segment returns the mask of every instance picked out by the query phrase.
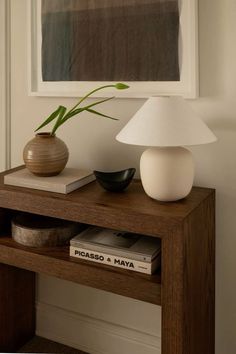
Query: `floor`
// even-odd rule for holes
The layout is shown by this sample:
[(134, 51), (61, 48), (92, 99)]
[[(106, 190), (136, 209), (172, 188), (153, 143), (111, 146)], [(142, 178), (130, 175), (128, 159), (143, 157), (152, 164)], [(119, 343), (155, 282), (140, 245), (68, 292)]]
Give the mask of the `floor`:
[(35, 337), (20, 349), (19, 353), (54, 353), (73, 354), (86, 354), (86, 353), (69, 347), (49, 340), (39, 337)]

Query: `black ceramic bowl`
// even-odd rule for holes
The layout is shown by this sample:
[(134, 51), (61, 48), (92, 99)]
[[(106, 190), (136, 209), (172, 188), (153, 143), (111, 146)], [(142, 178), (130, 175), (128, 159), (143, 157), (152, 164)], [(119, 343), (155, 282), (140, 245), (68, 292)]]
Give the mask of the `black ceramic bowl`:
[(130, 168), (125, 170), (114, 172), (108, 172), (94, 171), (95, 176), (99, 184), (106, 190), (114, 192), (119, 192), (123, 190), (128, 187), (128, 186), (132, 180), (136, 170), (135, 168)]

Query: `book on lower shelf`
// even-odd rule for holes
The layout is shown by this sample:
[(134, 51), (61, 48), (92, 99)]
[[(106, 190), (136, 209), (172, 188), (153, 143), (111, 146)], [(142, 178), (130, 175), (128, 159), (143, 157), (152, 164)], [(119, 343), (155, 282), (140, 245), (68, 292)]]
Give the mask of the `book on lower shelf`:
[(11, 173), (4, 176), (4, 184), (15, 186), (35, 189), (65, 194), (67, 194), (95, 180), (95, 177), (92, 171), (83, 169), (66, 168), (58, 175), (50, 177), (40, 177), (33, 175), (28, 169), (24, 168)]
[(97, 227), (89, 227), (70, 240), (70, 256), (90, 261), (104, 264), (148, 274), (153, 274), (160, 265), (161, 259), (161, 247), (160, 240), (157, 238), (136, 234)]

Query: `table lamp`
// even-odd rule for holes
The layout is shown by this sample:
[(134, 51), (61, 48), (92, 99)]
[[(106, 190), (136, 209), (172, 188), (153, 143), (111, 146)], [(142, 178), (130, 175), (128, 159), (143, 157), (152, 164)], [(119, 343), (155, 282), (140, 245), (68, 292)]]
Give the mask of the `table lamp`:
[(186, 197), (190, 192), (193, 184), (194, 172), (194, 165), (191, 152), (182, 146), (189, 146), (210, 143), (218, 140), (207, 126), (191, 108), (189, 104), (181, 97), (174, 96), (172, 97), (150, 97), (125, 126), (116, 137), (117, 140), (127, 144), (145, 146), (150, 147), (141, 155), (140, 166), (140, 172), (142, 184), (145, 191), (151, 198), (161, 201), (175, 201)]

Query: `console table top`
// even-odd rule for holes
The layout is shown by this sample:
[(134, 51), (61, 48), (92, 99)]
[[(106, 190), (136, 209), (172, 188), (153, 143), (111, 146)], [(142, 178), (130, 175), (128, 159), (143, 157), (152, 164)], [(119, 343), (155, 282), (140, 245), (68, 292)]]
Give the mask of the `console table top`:
[(140, 180), (134, 180), (126, 191), (119, 193), (108, 192), (102, 189), (100, 185), (95, 181), (66, 195), (62, 194), (42, 191), (26, 188), (4, 185), (4, 175), (13, 172), (23, 166), (10, 170), (0, 174), (0, 207), (23, 211), (85, 223), (116, 229), (123, 229), (127, 231), (143, 233), (152, 236), (163, 237), (166, 232), (181, 224), (188, 215), (206, 198), (211, 194), (214, 193), (214, 189), (198, 187), (194, 187), (188, 197), (182, 200), (175, 202), (159, 202), (148, 197), (145, 193)]

